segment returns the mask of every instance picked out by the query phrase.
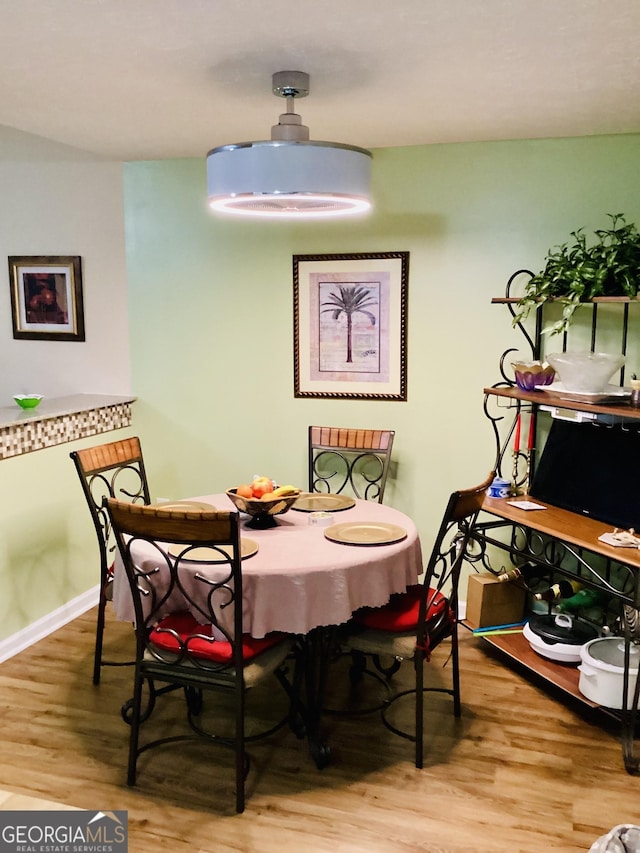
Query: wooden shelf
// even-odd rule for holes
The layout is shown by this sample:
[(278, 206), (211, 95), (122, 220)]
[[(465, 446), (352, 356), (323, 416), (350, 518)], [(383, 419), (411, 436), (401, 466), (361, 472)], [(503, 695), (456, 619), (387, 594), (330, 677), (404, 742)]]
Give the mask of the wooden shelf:
[[(530, 671), (550, 682), (564, 692), (579, 700), (586, 705), (592, 708), (601, 707), (585, 697), (579, 690), (579, 672), (576, 665), (557, 663), (541, 656), (534, 652), (525, 637), (521, 634), (508, 634), (510, 635), (482, 636), (481, 639)], [(471, 631), (472, 627), (463, 621), (462, 625)]]
[(508, 503), (514, 498), (491, 498), (487, 496), (483, 502), (483, 510), (511, 522), (548, 535), (554, 538), (603, 556), (617, 563), (640, 569), (640, 549), (614, 547), (598, 540), (603, 533), (612, 532), (612, 526), (583, 515), (565, 510), (534, 497), (535, 502), (546, 508), (542, 510), (521, 510)]
[(633, 408), (625, 397), (625, 402), (602, 404), (592, 404), (567, 400), (549, 396), (543, 391), (523, 391), (515, 386), (511, 387), (494, 387), (484, 388), (484, 394), (491, 396), (495, 396), (510, 400), (531, 403), (538, 406), (543, 405), (561, 409), (566, 409), (574, 411), (608, 415), (620, 418), (640, 420), (640, 408)]
[[(603, 296), (595, 297), (579, 304), (583, 305), (594, 304), (610, 304), (631, 303), (640, 301), (640, 295), (635, 297), (621, 296)], [(515, 304), (521, 301), (521, 297), (510, 296), (512, 297), (493, 297), (490, 304)], [(557, 301), (552, 297), (546, 301), (551, 302)]]

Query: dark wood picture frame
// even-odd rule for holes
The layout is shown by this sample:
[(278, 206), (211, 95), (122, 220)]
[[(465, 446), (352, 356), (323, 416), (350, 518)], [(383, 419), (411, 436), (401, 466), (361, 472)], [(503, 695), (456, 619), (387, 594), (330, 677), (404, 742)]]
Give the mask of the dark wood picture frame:
[(13, 339), (71, 341), (85, 341), (85, 334), (81, 260), (80, 256), (9, 256), (9, 270), (13, 331)]

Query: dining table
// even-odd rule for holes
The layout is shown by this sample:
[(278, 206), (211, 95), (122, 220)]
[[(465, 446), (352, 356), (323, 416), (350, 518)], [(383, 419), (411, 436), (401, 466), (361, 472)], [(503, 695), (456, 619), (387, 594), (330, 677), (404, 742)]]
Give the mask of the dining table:
[[(303, 495), (288, 511), (273, 518), (274, 525), (261, 530), (252, 526), (252, 517), (241, 513), (241, 539), (243, 587), (243, 629), (256, 639), (278, 631), (299, 637), (304, 666), (306, 695), (305, 729), (312, 755), (319, 768), (328, 763), (330, 751), (320, 736), (322, 705), (329, 661), (336, 632), (361, 606), (377, 607), (386, 604), (393, 594), (403, 592), (418, 581), (423, 569), (420, 539), (416, 525), (408, 515), (390, 506), (371, 501), (353, 499), (345, 495)], [(118, 620), (134, 621), (133, 603), (126, 575), (118, 554), (115, 561), (113, 589), (113, 606)], [(225, 492), (197, 496), (157, 505), (169, 508), (209, 508), (228, 511), (237, 509)], [(167, 612), (184, 609), (180, 591), (176, 590), (166, 602)], [(215, 573), (217, 566), (198, 563), (193, 565), (199, 574)], [(161, 572), (155, 583), (162, 583)]]

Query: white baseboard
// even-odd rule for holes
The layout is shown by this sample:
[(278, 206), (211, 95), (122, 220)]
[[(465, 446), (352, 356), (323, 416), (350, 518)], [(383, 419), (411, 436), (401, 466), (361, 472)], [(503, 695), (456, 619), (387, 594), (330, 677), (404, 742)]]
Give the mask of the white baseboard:
[[(96, 586), (13, 635), (0, 641), (0, 663), (12, 657), (47, 636), (93, 607), (98, 603), (99, 586)], [(459, 619), (464, 620), (466, 612), (466, 601), (459, 601)]]
[(0, 663), (10, 658), (49, 635), (58, 629), (97, 605), (99, 596), (99, 584), (70, 601), (9, 637), (0, 641)]

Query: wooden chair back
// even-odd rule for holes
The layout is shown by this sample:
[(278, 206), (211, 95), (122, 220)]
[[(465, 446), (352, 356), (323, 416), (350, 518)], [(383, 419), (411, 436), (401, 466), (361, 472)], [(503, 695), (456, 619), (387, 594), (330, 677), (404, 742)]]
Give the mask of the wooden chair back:
[[(105, 502), (128, 579), (134, 605), (138, 661), (148, 652), (160, 662), (206, 668), (243, 670), (242, 642), (235, 639), (242, 637), (242, 583), (238, 511), (221, 511), (179, 510), (137, 505), (108, 498)], [(177, 612), (189, 613), (200, 626), (203, 641), (212, 626), (215, 630), (205, 645), (224, 644), (224, 664), (207, 661), (199, 651), (201, 643), (184, 643), (176, 637), (166, 647), (176, 646), (176, 652), (164, 648), (157, 630), (163, 618)], [(176, 609), (176, 594), (180, 604)], [(198, 566), (206, 563), (206, 570)]]
[[(417, 628), (416, 647), (424, 650), (426, 654), (454, 629), (458, 619), (459, 585), (461, 571), (475, 523), (487, 491), (496, 473), (492, 471), (484, 482), (472, 488), (453, 492), (450, 496), (424, 572), (422, 585), (423, 591)], [(441, 596), (448, 600), (447, 612), (442, 608), (440, 619), (433, 615), (438, 609), (434, 605)]]

